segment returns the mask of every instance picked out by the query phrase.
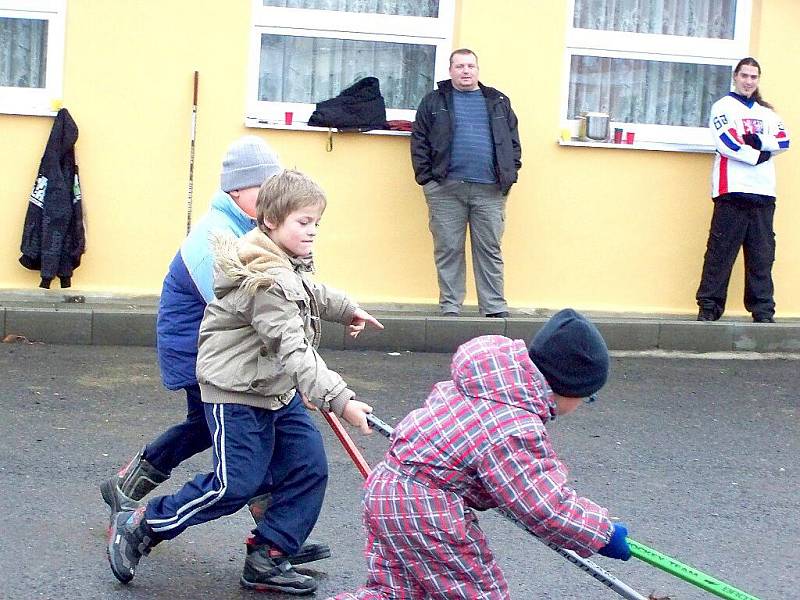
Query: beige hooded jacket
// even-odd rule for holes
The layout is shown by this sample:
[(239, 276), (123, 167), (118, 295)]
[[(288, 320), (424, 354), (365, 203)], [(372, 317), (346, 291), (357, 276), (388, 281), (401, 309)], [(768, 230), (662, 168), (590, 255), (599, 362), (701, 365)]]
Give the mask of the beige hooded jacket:
[(256, 228), (238, 240), (229, 234), (217, 237), (212, 243), (215, 250), (215, 298), (207, 307), (200, 327), (197, 375), (204, 403), (238, 403), (275, 411), (289, 403), (297, 390), (319, 408), (341, 416), (347, 402), (356, 395), (336, 372), (329, 370), (316, 350), (320, 336), (320, 319), (349, 325), (358, 307), (340, 291), (310, 281), (311, 261), (289, 257), (266, 235)]

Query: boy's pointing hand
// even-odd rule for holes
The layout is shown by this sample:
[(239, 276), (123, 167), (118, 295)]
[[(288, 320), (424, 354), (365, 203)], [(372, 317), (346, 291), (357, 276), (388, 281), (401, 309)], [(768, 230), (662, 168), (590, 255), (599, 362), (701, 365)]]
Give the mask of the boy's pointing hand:
[(375, 318), (363, 309), (359, 308), (355, 312), (352, 320), (348, 328), (348, 332), (351, 337), (356, 338), (364, 329), (367, 323), (376, 329), (383, 330), (384, 326)]

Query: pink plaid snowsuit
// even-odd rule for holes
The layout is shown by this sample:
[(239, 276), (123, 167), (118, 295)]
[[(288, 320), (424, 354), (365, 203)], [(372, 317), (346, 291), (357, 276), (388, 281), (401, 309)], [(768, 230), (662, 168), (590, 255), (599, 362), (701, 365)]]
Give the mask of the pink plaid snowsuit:
[(335, 600), (506, 599), (509, 595), (504, 575), (495, 560), (473, 510), (504, 507), (533, 529), (539, 537), (588, 557), (608, 543), (613, 529), (606, 510), (567, 487), (567, 470), (553, 451), (544, 423), (555, 417), (555, 406), (549, 385), (529, 358), (524, 342), (494, 335), (475, 338), (458, 348), (451, 362), (452, 381), (436, 383), (424, 406), (405, 417), (395, 430), (389, 452), (365, 482), (364, 522), (367, 533), (365, 552), (369, 571), (368, 582), (355, 593), (339, 593)]

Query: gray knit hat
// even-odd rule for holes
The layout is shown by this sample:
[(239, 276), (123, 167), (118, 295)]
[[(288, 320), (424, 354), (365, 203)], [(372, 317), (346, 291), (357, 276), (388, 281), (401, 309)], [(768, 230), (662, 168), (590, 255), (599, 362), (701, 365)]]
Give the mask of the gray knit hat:
[(223, 160), (220, 181), (222, 190), (226, 192), (260, 186), (268, 179), (282, 170), (277, 155), (266, 142), (257, 136), (250, 135), (239, 138), (230, 145)]

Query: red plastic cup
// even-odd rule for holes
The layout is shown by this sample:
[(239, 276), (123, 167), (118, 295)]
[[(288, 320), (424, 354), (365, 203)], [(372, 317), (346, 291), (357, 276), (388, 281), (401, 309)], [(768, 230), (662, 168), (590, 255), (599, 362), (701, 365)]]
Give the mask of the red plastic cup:
[(631, 131), (627, 131), (629, 132), (626, 132), (626, 139), (625, 143), (628, 144), (633, 144), (634, 142), (635, 136), (635, 132)]
[(293, 112), (289, 111), (285, 111), (285, 124), (288, 125), (292, 125), (293, 121)]
[(622, 139), (623, 129), (621, 128), (615, 128), (614, 131), (614, 144), (618, 144), (622, 143)]

